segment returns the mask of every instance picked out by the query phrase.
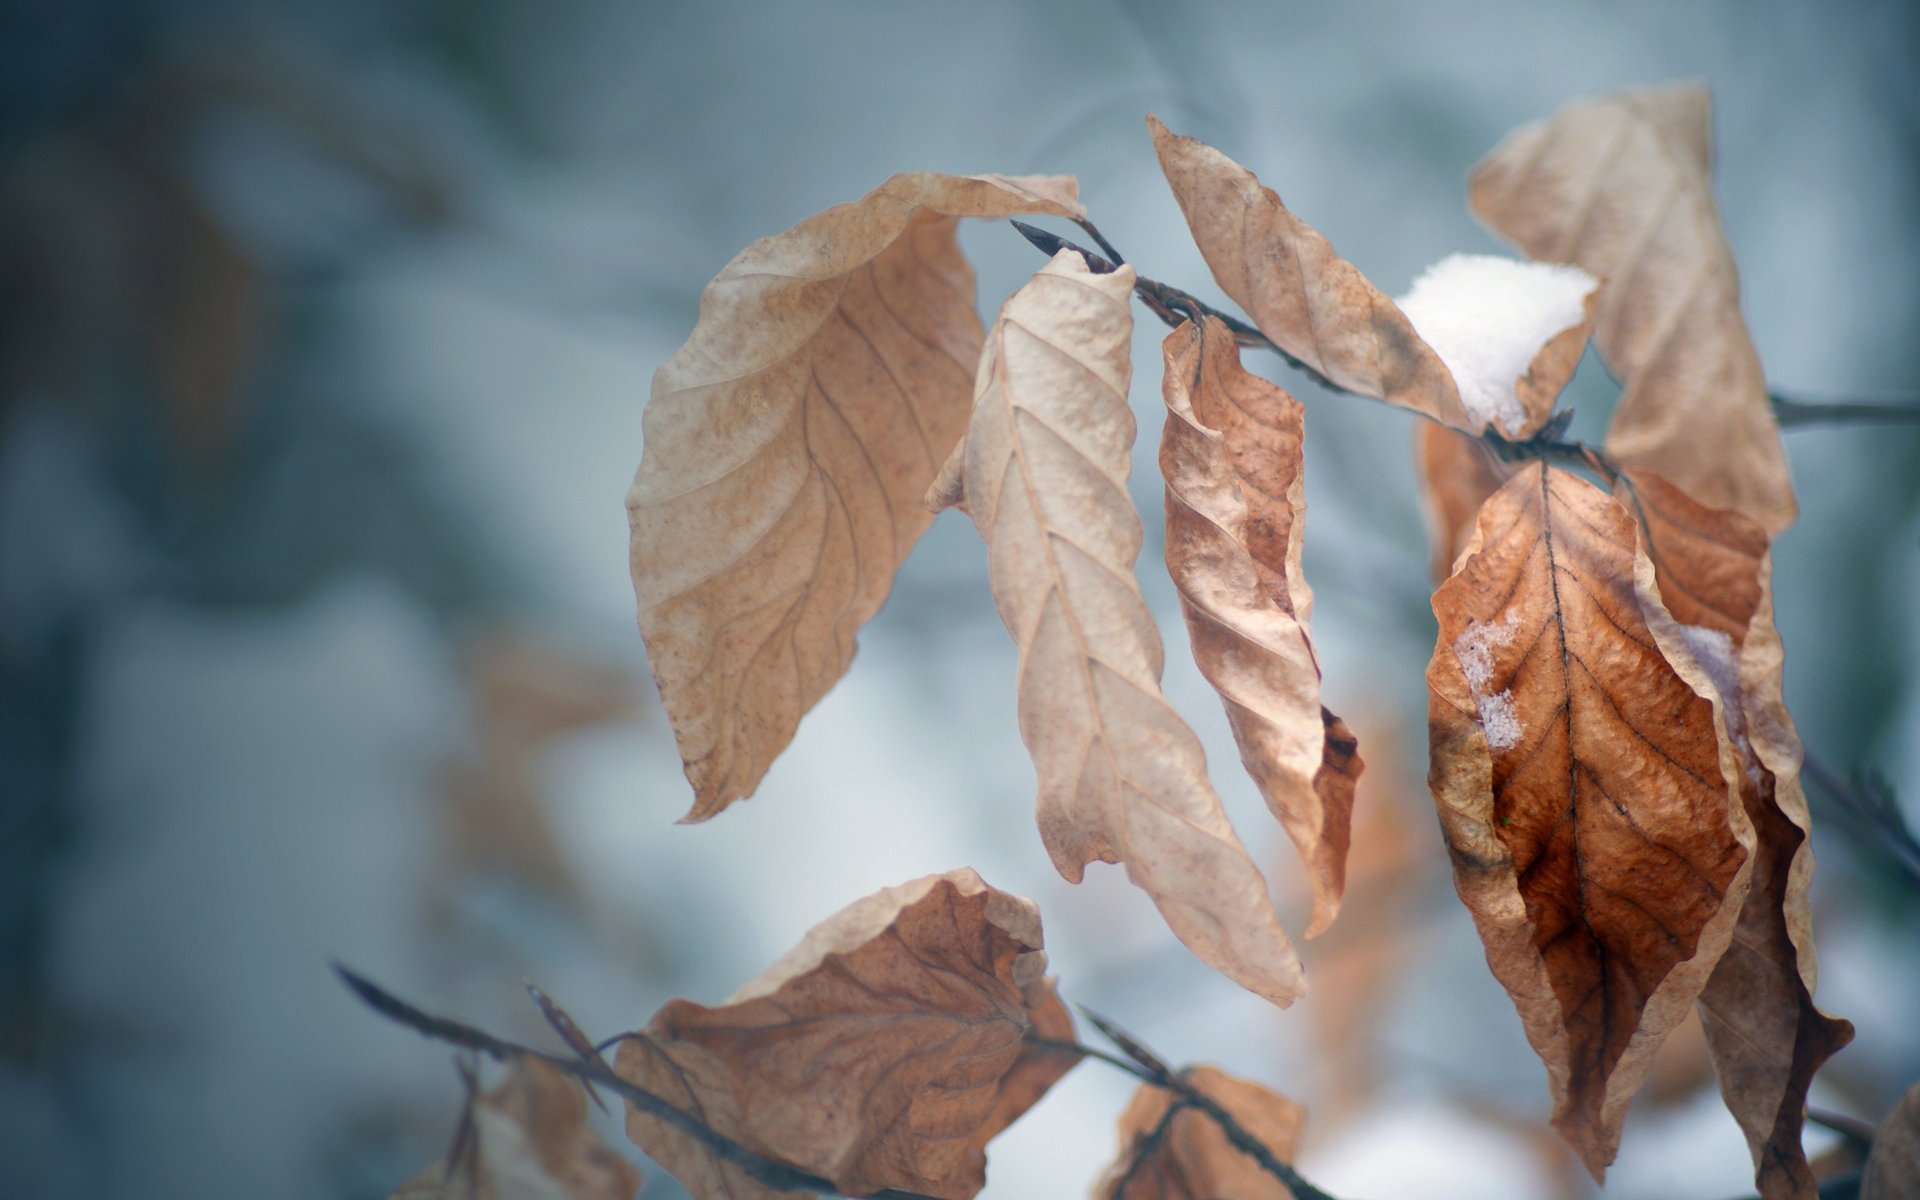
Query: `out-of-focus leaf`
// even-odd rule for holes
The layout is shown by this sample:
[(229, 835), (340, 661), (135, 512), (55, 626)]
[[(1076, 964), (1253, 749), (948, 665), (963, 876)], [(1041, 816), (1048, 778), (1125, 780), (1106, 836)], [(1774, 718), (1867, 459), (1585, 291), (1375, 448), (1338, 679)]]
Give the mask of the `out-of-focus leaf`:
[[(616, 1052), (615, 1071), (763, 1157), (823, 1177), (851, 1196), (891, 1187), (944, 1198), (971, 1197), (984, 1185), (985, 1145), (1073, 1064), (1071, 1057), (1025, 1045), (1027, 1033), (1071, 1040), (1072, 1026), (1047, 976), (1038, 912), (1030, 902), (992, 889), (970, 870), (957, 870), (886, 890), (854, 904), (810, 931), (800, 944), (717, 1008), (673, 1000)], [(700, 1199), (780, 1196), (713, 1154), (709, 1146), (637, 1109), (629, 1109), (628, 1134)]]
[[(1168, 1116), (1177, 1098), (1164, 1089), (1142, 1084), (1119, 1119), (1119, 1154), (1095, 1190), (1101, 1200), (1292, 1200), (1292, 1191), (1250, 1157), (1233, 1147), (1216, 1122), (1194, 1108), (1184, 1108)], [(1292, 1163), (1307, 1114), (1302, 1106), (1268, 1088), (1209, 1066), (1197, 1066), (1183, 1073), (1190, 1085), (1215, 1102), (1282, 1161)]]
[(1350, 730), (1320, 703), (1320, 670), (1307, 632), (1313, 596), (1300, 567), (1303, 518), (1303, 407), (1282, 389), (1243, 370), (1231, 331), (1211, 316), (1200, 325), (1185, 323), (1164, 339), (1163, 395), (1169, 412), (1158, 457), (1167, 488), (1166, 564), (1179, 591), (1196, 663), (1223, 700), (1243, 763), (1300, 852), (1312, 882), (1313, 917), (1306, 936), (1321, 933), (1337, 914), (1344, 885), (1354, 791), (1362, 766)]
[(1430, 569), (1436, 584), (1447, 579), (1468, 541), (1481, 506), (1513, 474), (1513, 467), (1496, 459), (1477, 439), (1430, 422), (1417, 425), (1415, 449), (1416, 479), (1428, 525), (1431, 548)]
[(1126, 487), (1136, 423), (1129, 405), (1132, 268), (1094, 274), (1077, 253), (1064, 250), (1007, 301), (990, 333), (958, 472), (969, 515), (988, 544), (991, 592), (1020, 653), (1018, 710), (1022, 734), (1039, 776), (1038, 817), (1043, 841), (1062, 875), (1077, 883), (1088, 861), (1125, 862), (1129, 878), (1150, 895), (1177, 936), (1203, 960), (1265, 998), (1284, 1005), (1304, 990), (1300, 965), (1268, 897), (1265, 881), (1237, 837), (1208, 779), (1200, 741), (1160, 692), (1163, 647), (1132, 570), (1144, 536)]
[(1861, 1200), (1909, 1200), (1920, 1193), (1920, 1084), (1915, 1084), (1878, 1128), (1862, 1179)]
[(752, 792), (803, 716), (846, 671), (858, 629), (883, 603), (897, 567), (931, 519), (921, 498), (963, 431), (983, 334), (974, 306), (973, 278), (954, 237), (958, 218), (1078, 214), (1074, 182), (1064, 177), (962, 177), (922, 173), (897, 175), (858, 201), (827, 210), (741, 251), (704, 290), (699, 323), (686, 343), (657, 371), (646, 410), (644, 454), (628, 497), (633, 582), (653, 670), (696, 796), (687, 820), (704, 820)]

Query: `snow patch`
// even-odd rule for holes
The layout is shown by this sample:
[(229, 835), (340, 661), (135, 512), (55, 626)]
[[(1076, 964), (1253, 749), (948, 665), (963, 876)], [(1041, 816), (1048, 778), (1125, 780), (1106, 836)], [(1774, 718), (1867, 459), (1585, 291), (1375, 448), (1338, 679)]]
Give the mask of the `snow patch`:
[(1583, 321), (1585, 299), (1599, 284), (1593, 276), (1575, 266), (1524, 261), (1495, 256), (1454, 254), (1430, 266), (1397, 303), (1422, 339), (1433, 348), (1454, 378), (1465, 410), (1476, 424), (1495, 421), (1505, 430), (1519, 430), (1526, 416), (1514, 389), (1542, 347), (1556, 334)]
[(1477, 706), (1484, 734), (1491, 749), (1504, 750), (1518, 744), (1524, 731), (1515, 711), (1511, 689), (1505, 689), (1492, 695), (1476, 695)]
[(1510, 609), (1501, 620), (1492, 622), (1472, 622), (1453, 642), (1452, 648), (1475, 701), (1484, 733), (1492, 750), (1503, 750), (1518, 744), (1524, 731), (1516, 712), (1510, 688), (1489, 694), (1487, 690), (1493, 674), (1493, 652), (1511, 641), (1518, 629), (1519, 613)]

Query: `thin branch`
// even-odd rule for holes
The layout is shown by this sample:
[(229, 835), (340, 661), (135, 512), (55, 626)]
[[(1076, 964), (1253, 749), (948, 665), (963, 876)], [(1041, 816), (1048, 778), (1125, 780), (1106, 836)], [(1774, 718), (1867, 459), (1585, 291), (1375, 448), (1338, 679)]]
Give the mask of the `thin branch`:
[(1864, 836), (1873, 848), (1889, 854), (1911, 883), (1920, 888), (1920, 840), (1908, 825), (1890, 785), (1876, 775), (1856, 771), (1851, 779), (1844, 778), (1818, 758), (1808, 754), (1803, 761), (1803, 774), (1834, 800), (1847, 823)]
[(1809, 401), (1774, 393), (1769, 396), (1776, 419), (1783, 428), (1802, 428), (1816, 425), (1848, 423), (1920, 423), (1920, 399), (1909, 397), (1891, 397), (1877, 401)]
[[(535, 1058), (585, 1083), (602, 1085), (635, 1107), (697, 1140), (717, 1158), (734, 1166), (765, 1186), (778, 1191), (801, 1191), (847, 1196), (830, 1180), (761, 1156), (706, 1125), (699, 1119), (616, 1074), (601, 1061), (558, 1057), (494, 1036), (472, 1026), (417, 1009), (336, 962), (333, 969), (363, 1002), (380, 1014), (423, 1035), (505, 1061), (522, 1056)], [(873, 1200), (934, 1200), (921, 1194), (892, 1188), (863, 1194)]]
[(1169, 1103), (1168, 1107), (1153, 1127), (1134, 1143), (1133, 1152), (1128, 1164), (1111, 1189), (1105, 1189), (1114, 1200), (1124, 1200), (1127, 1188), (1144, 1167), (1147, 1161), (1166, 1139), (1175, 1118), (1189, 1107), (1183, 1100), (1177, 1099)]

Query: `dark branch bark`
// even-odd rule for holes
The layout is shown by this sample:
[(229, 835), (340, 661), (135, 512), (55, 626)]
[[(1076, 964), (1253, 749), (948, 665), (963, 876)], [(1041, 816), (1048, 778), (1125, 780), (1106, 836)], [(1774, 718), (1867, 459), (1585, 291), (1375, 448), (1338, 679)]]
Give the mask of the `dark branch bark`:
[(1826, 424), (1855, 423), (1920, 423), (1920, 400), (1903, 397), (1892, 397), (1878, 401), (1848, 401), (1814, 402), (1774, 393), (1769, 396), (1777, 421), (1784, 428), (1802, 428)]

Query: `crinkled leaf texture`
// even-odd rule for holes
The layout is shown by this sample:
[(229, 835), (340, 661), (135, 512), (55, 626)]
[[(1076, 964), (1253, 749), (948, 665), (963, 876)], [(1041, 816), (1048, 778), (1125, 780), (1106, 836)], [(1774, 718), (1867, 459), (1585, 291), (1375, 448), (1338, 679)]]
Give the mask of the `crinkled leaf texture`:
[[(829, 1179), (849, 1196), (892, 1187), (953, 1200), (974, 1196), (984, 1184), (985, 1145), (1073, 1065), (1073, 1058), (1024, 1044), (1030, 1030), (1055, 1040), (1072, 1040), (1072, 1023), (1045, 973), (1039, 915), (1032, 902), (995, 890), (964, 868), (892, 888), (855, 903), (811, 930), (800, 944), (717, 1008), (674, 999), (619, 1047), (615, 1071), (761, 1156)], [(687, 1134), (630, 1107), (628, 1135), (701, 1200), (778, 1196)]]
[(1573, 476), (1537, 463), (1522, 469), (1487, 502), (1456, 573), (1433, 595), (1440, 633), (1429, 671), (1431, 784), (1453, 861), (1457, 889), (1475, 919), (1493, 970), (1513, 998), (1555, 1096), (1554, 1122), (1598, 1179), (1615, 1153), (1625, 1108), (1658, 1045), (1694, 1003), (1731, 938), (1748, 887), (1753, 833), (1738, 799), (1738, 756), (1717, 718), (1714, 686), (1661, 605), (1631, 517), (1610, 496)]
[(1201, 742), (1161, 694), (1162, 645), (1132, 570), (1144, 536), (1126, 487), (1136, 423), (1129, 407), (1132, 268), (1094, 274), (1077, 253), (1064, 250), (1007, 301), (988, 336), (968, 431), (943, 500), (960, 496), (988, 546), (991, 589), (1001, 617), (1019, 647), (1018, 709), (1021, 731), (1039, 776), (1038, 821), (1044, 843), (1062, 875), (1077, 883), (1088, 861), (1124, 862), (1130, 879), (1152, 898), (1176, 935), (1205, 962), (1273, 1002), (1285, 1005), (1305, 990), (1298, 959), (1273, 909), (1263, 878), (1237, 837), (1207, 776)]
[(450, 1160), (435, 1163), (401, 1185), (392, 1200), (632, 1200), (643, 1181), (638, 1168), (607, 1146), (589, 1126), (582, 1086), (570, 1076), (537, 1059), (523, 1057), (511, 1062), (507, 1078), (496, 1088), (475, 1098), (469, 1111), (470, 1131)]
[(1701, 86), (1666, 86), (1583, 99), (1510, 134), (1471, 173), (1470, 204), (1480, 219), (1535, 259), (1575, 263), (1607, 281), (1595, 318), (1595, 341), (1625, 389), (1608, 434), (1608, 450), (1622, 463), (1657, 471), (1703, 504), (1740, 511), (1774, 534), (1790, 524), (1796, 512), (1786, 461), (1755, 348), (1740, 313), (1736, 268), (1721, 227), (1711, 191), (1710, 100)]
[(1223, 700), (1243, 763), (1308, 867), (1313, 896), (1312, 938), (1334, 920), (1343, 892), (1355, 786), (1362, 767), (1350, 729), (1321, 704), (1321, 673), (1307, 632), (1313, 596), (1300, 567), (1304, 514), (1302, 405), (1284, 390), (1242, 369), (1233, 333), (1216, 318), (1175, 328), (1164, 341), (1163, 397), (1169, 411), (1158, 458), (1166, 487), (1166, 564), (1180, 595), (1196, 663)]
[[(1168, 1117), (1174, 1098), (1164, 1089), (1142, 1084), (1119, 1119), (1119, 1154), (1094, 1193), (1101, 1200), (1292, 1200), (1292, 1192), (1251, 1157), (1234, 1148), (1216, 1123), (1196, 1109), (1184, 1108)], [(1188, 1083), (1214, 1101), (1283, 1162), (1293, 1162), (1307, 1110), (1290, 1099), (1263, 1086), (1207, 1065), (1185, 1071)]]
[(1747, 1137), (1756, 1165), (1756, 1183), (1764, 1200), (1802, 1200), (1818, 1190), (1800, 1139), (1808, 1088), (1822, 1064), (1852, 1038), (1852, 1025), (1819, 1011), (1813, 1000), (1817, 972), (1808, 895), (1813, 865), (1807, 804), (1799, 779), (1802, 748), (1782, 697), (1782, 653), (1772, 611), (1768, 539), (1762, 527), (1732, 510), (1707, 508), (1652, 472), (1626, 472), (1616, 492), (1639, 516), (1661, 596), (1720, 693), (1722, 716), (1741, 757), (1740, 793), (1757, 838), (1751, 884), (1734, 936), (1699, 999), (1704, 1029), (1726, 1103)]
[(958, 218), (1078, 214), (1075, 183), (1068, 177), (965, 176), (898, 174), (858, 201), (830, 209), (744, 249), (704, 290), (698, 324), (686, 343), (656, 372), (644, 422), (644, 454), (628, 497), (633, 581), (651, 664), (696, 797), (688, 819), (705, 819), (753, 791), (801, 718), (846, 671), (858, 628), (882, 606), (897, 567), (930, 520), (920, 498), (963, 431), (983, 332), (974, 305), (974, 282), (954, 236)]

